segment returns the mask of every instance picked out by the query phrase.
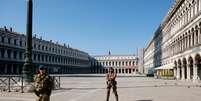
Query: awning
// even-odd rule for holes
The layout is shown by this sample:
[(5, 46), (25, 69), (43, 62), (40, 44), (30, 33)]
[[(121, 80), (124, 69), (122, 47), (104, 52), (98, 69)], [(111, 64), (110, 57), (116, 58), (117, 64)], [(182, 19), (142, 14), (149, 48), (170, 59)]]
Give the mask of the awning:
[(164, 65), (163, 65), (156, 68), (154, 69), (156, 70), (160, 70), (169, 69), (173, 69), (174, 68), (174, 64), (172, 63)]

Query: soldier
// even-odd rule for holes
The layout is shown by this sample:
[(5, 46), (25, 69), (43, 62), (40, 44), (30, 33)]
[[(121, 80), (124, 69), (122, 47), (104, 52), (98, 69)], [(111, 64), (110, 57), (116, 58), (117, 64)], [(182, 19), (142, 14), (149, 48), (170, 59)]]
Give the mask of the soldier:
[(39, 67), (39, 71), (34, 78), (35, 85), (35, 89), (34, 91), (37, 97), (38, 97), (36, 101), (50, 101), (50, 97), (53, 86), (53, 81), (50, 76), (46, 73), (46, 67), (45, 69), (44, 65), (40, 65)]
[(115, 93), (116, 101), (118, 101), (117, 87), (117, 83), (115, 79), (116, 79), (116, 73), (114, 71), (113, 67), (111, 67), (110, 66), (109, 71), (106, 76), (107, 82), (107, 96), (106, 101), (109, 101), (110, 91), (111, 87), (113, 90), (114, 95)]

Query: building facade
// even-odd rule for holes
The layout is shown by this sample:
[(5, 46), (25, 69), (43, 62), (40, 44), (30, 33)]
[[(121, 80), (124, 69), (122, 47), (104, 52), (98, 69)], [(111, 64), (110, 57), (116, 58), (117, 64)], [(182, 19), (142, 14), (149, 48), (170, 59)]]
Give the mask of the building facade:
[(107, 73), (109, 67), (113, 67), (114, 68), (116, 73), (128, 74), (135, 73), (138, 71), (138, 57), (134, 55), (112, 55), (108, 54), (110, 55), (104, 55), (94, 56), (91, 60), (92, 73)]
[[(32, 50), (33, 69), (34, 73), (37, 69), (38, 65), (44, 64), (43, 65), (47, 66), (49, 73), (60, 73), (58, 74), (65, 73), (66, 73), (87, 72), (87, 68), (89, 68), (89, 57), (88, 53), (75, 49), (71, 48), (68, 46), (55, 43), (50, 40), (50, 41), (43, 40), (42, 38), (38, 38), (34, 35), (32, 43), (32, 47), (33, 51)], [(5, 26), (4, 28), (0, 28), (0, 74), (21, 74), (22, 72), (22, 68), (24, 63), (25, 55), (24, 56), (25, 51), (26, 41), (26, 36), (12, 31), (12, 28), (8, 29)]]
[(172, 68), (174, 72), (174, 76), (178, 79), (187, 80), (192, 80), (196, 81), (200, 80), (201, 76), (201, 0), (176, 0), (176, 1), (167, 14), (155, 33), (154, 36), (150, 42), (147, 46), (144, 51), (144, 69), (147, 74), (151, 72), (152, 72), (153, 68), (154, 68), (167, 65), (174, 64)]

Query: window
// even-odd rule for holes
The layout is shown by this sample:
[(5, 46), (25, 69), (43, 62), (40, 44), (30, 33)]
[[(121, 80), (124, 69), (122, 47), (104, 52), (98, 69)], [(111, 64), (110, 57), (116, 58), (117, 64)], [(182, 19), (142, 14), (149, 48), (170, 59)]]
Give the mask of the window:
[(16, 59), (17, 55), (17, 51), (14, 51), (14, 59)]
[(40, 61), (40, 54), (38, 54), (38, 61)]
[(45, 59), (47, 63), (48, 61), (48, 56), (46, 54)]
[(1, 38), (1, 42), (4, 43), (4, 39), (6, 38), (2, 37)]
[(20, 41), (20, 46), (22, 46), (22, 41)]
[(51, 56), (49, 56), (49, 62), (51, 62)]
[(9, 37), (8, 39), (8, 44), (12, 43), (11, 42), (11, 39)]
[(38, 45), (38, 50), (40, 50), (40, 45)]
[(44, 50), (44, 46), (42, 46), (42, 50)]
[(4, 58), (4, 54), (5, 50), (3, 49), (0, 50), (1, 52), (1, 54), (0, 54), (2, 58)]
[(8, 58), (11, 58), (11, 50), (7, 50)]
[(17, 41), (18, 40), (14, 39), (14, 45), (17, 45)]
[(44, 55), (42, 55), (42, 63), (44, 60)]
[(36, 61), (36, 54), (34, 54), (34, 56), (33, 60)]
[(34, 49), (36, 49), (36, 44), (34, 44)]
[(19, 58), (22, 59), (22, 55), (23, 55), (21, 51), (19, 54)]

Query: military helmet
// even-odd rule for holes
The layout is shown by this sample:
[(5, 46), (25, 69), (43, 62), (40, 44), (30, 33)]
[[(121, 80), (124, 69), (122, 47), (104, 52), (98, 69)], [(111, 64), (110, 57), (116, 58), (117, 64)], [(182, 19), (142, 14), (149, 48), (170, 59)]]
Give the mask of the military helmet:
[(114, 72), (114, 68), (113, 67), (109, 67), (109, 71)]
[(46, 69), (44, 65), (40, 65), (39, 68), (39, 70), (45, 70)]

